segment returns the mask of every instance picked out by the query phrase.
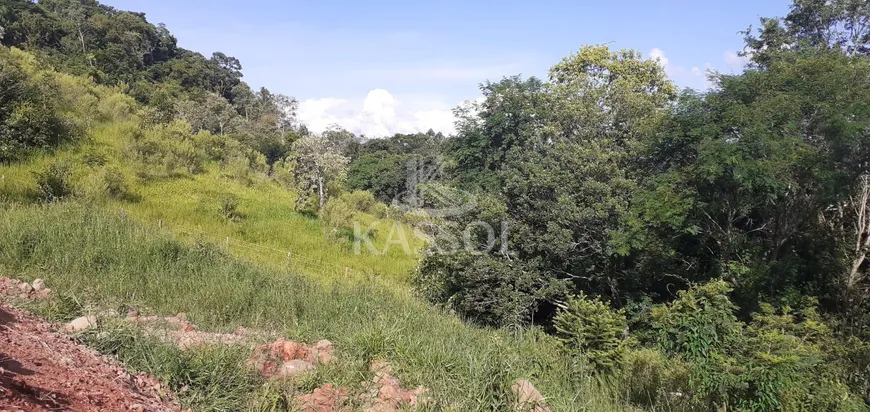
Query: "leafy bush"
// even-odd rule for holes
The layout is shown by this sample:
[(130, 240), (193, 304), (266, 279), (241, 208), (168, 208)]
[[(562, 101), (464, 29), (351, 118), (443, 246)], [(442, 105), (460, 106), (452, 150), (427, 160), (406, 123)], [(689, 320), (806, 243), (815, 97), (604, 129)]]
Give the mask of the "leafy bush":
[(220, 201), (220, 207), (219, 211), (224, 218), (230, 221), (236, 221), (241, 219), (242, 215), (238, 209), (239, 200), (237, 196), (228, 193), (221, 196)]
[(201, 171), (207, 156), (205, 152), (196, 146), (193, 135), (190, 131), (190, 126), (185, 122), (176, 120), (166, 125), (157, 125), (134, 134), (134, 140), (129, 151), (130, 156), (140, 163), (139, 176), (143, 178), (166, 177), (187, 173), (197, 173)]
[(582, 294), (571, 297), (558, 311), (553, 321), (556, 331), (556, 335), (566, 350), (575, 357), (583, 357), (593, 367), (596, 372), (609, 372), (615, 370), (621, 363), (627, 348), (627, 321), (624, 312), (611, 310), (610, 305), (602, 301), (598, 297), (591, 299)]
[(342, 198), (331, 198), (326, 203), (322, 211), (322, 216), (325, 222), (330, 226), (338, 230), (345, 229), (352, 227), (355, 214), (354, 215), (354, 210), (349, 203)]
[(65, 118), (60, 102), (57, 87), (52, 78), (23, 68), (21, 62), (24, 57), (19, 52), (0, 47), (0, 161), (16, 160), (29, 150), (37, 148), (47, 148), (75, 138), (79, 135), (73, 122)]
[(753, 315), (751, 324), (743, 325), (735, 316), (735, 307), (728, 297), (731, 287), (723, 281), (714, 281), (682, 292), (674, 302), (653, 308), (651, 319), (655, 344), (669, 356), (684, 357), (688, 363), (690, 396), (699, 408), (722, 408), (751, 411), (792, 411), (815, 410), (843, 411), (860, 410), (862, 401), (839, 379), (844, 373), (833, 332), (815, 312), (812, 303), (804, 310), (797, 314), (787, 307), (777, 310), (766, 304), (761, 305), (762, 311)]
[(47, 168), (40, 172), (34, 172), (36, 182), (43, 199), (47, 202), (51, 202), (60, 200), (70, 196), (73, 192), (71, 181), (72, 173), (69, 164), (62, 162), (51, 163)]
[(111, 198), (122, 199), (130, 197), (131, 192), (128, 180), (126, 174), (119, 168), (115, 166), (109, 166), (103, 170), (103, 181), (105, 185), (106, 192)]
[(654, 307), (651, 314), (651, 323), (655, 332), (654, 338), (658, 346), (668, 354), (685, 354), (692, 358), (702, 358), (717, 350), (730, 346), (738, 339), (741, 331), (741, 325), (734, 314), (736, 307), (730, 300), (727, 295), (732, 289), (725, 281), (715, 281), (679, 292), (678, 299), (669, 304)]
[(366, 213), (371, 213), (374, 208), (378, 203), (375, 199), (372, 193), (362, 190), (358, 190), (345, 194), (341, 197), (345, 201), (355, 210)]
[(518, 327), (526, 324), (532, 319), (541, 303), (561, 294), (564, 285), (547, 283), (544, 277), (532, 269), (522, 265), (492, 258), (488, 256), (479, 256), (466, 252), (448, 254), (431, 253), (425, 257), (415, 275), (415, 282), (418, 292), (430, 302), (443, 305), (471, 321), (490, 326), (511, 326)]

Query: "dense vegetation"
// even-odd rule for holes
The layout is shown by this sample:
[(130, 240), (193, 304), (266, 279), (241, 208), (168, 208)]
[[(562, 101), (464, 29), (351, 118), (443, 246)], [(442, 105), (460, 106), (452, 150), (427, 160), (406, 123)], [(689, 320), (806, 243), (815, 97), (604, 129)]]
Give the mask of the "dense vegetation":
[[(348, 384), (376, 355), (394, 361), (408, 380), (431, 387), (444, 408), (505, 410), (513, 377), (532, 377), (557, 410), (619, 410), (864, 411), (870, 409), (870, 89), (870, 6), (860, 0), (796, 0), (785, 18), (762, 19), (760, 29), (745, 31), (747, 67), (741, 75), (713, 75), (710, 91), (678, 90), (659, 63), (634, 52), (587, 45), (554, 66), (547, 79), (508, 77), (481, 85), (484, 100), (458, 108), (455, 136), (430, 133), (366, 140), (338, 127), (317, 135), (295, 120), (296, 100), (244, 84), (239, 60), (217, 52), (210, 58), (180, 48), (165, 27), (149, 24), (143, 14), (119, 11), (92, 1), (60, 0), (28, 1), (0, 0), (0, 197), (3, 201), (0, 268), (32, 277), (36, 268), (73, 293), (172, 312), (187, 311), (205, 328), (251, 326), (282, 330), (293, 338), (332, 338), (347, 355), (346, 364), (315, 379)], [(162, 349), (130, 341), (96, 343), (140, 368), (176, 377), (145, 359)], [(351, 245), (360, 240), (354, 224), (391, 223), (370, 233), (383, 255), (354, 254)], [(202, 243), (230, 236), (279, 252), (269, 255), (241, 250), (220, 252)], [(154, 220), (165, 222), (193, 247), (140, 227)], [(417, 262), (418, 239), (404, 250), (393, 235), (414, 231), (430, 249)], [(194, 406), (241, 408), (251, 398), (240, 398), (191, 401)], [(287, 265), (286, 249), (316, 263), (305, 267), (290, 258), (291, 278), (280, 280)], [(172, 383), (210, 394), (213, 382), (193, 384), (182, 379)], [(259, 384), (233, 372), (230, 379), (255, 392)], [(343, 266), (366, 274), (355, 280), (337, 276)], [(193, 273), (205, 280), (205, 287), (190, 286)], [(138, 219), (136, 223), (115, 215), (118, 208)], [(67, 202), (44, 207), (23, 204)]]

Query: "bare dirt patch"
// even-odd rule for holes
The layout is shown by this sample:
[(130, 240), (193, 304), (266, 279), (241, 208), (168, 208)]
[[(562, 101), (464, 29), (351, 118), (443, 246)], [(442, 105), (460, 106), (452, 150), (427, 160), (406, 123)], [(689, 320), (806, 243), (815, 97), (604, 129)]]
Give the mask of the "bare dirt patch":
[(75, 343), (66, 336), (53, 330), (51, 325), (35, 316), (7, 305), (0, 305), (0, 410), (19, 411), (48, 411), (59, 410), (82, 411), (180, 411), (179, 407), (171, 402), (171, 394), (155, 379), (145, 374), (132, 375), (115, 362)]

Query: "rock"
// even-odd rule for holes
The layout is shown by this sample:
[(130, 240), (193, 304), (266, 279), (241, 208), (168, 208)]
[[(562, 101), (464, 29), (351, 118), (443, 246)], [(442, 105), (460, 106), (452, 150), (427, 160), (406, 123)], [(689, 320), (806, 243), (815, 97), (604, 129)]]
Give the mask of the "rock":
[(283, 377), (290, 377), (298, 375), (314, 369), (316, 369), (314, 365), (306, 361), (298, 359), (294, 359), (289, 361), (282, 364), (279, 371), (278, 376)]
[[(323, 340), (313, 345), (306, 345), (302, 343), (286, 340), (282, 338), (274, 342), (256, 347), (246, 364), (252, 366), (263, 376), (268, 379), (291, 376), (314, 368), (318, 365), (324, 364), (334, 361), (334, 350), (331, 342)], [(233, 338), (240, 338), (239, 334), (233, 334)]]
[(516, 401), (518, 408), (518, 410), (532, 412), (552, 412), (542, 394), (534, 387), (530, 381), (522, 379), (517, 379), (510, 388), (516, 397)]
[(18, 285), (20, 291), (26, 294), (27, 294), (31, 293), (34, 289), (32, 285), (28, 283), (24, 282), (23, 282)]
[(98, 324), (98, 320), (96, 316), (84, 316), (76, 319), (70, 322), (66, 325), (64, 329), (69, 332), (79, 332), (95, 326)]
[(333, 344), (328, 340), (321, 340), (315, 344), (312, 348), (311, 352), (313, 355), (313, 357), (317, 364), (328, 364), (334, 360), (334, 351)]
[(45, 283), (43, 279), (37, 279), (33, 281), (32, 286), (33, 290), (37, 291), (37, 292), (41, 291), (46, 288), (45, 287)]

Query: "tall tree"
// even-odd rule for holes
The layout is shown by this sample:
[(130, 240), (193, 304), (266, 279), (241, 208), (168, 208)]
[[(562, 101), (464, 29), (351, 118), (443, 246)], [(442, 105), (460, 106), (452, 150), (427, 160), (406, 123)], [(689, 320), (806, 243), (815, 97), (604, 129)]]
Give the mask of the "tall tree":
[(327, 139), (321, 136), (312, 135), (301, 138), (294, 143), (290, 159), (293, 164), (293, 174), (302, 185), (303, 191), (301, 195), (308, 195), (315, 194), (318, 198), (319, 210), (322, 210), (328, 197), (328, 186), (345, 176), (349, 159), (338, 152)]

